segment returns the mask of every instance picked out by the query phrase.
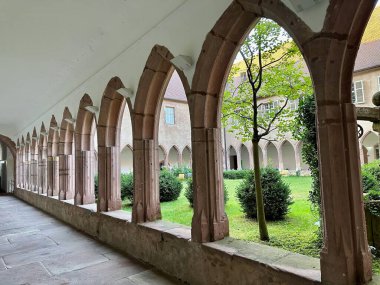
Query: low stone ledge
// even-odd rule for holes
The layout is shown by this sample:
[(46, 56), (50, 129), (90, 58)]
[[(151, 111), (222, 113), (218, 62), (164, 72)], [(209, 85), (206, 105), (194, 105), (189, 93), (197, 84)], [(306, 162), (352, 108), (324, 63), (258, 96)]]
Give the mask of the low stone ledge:
[(158, 221), (139, 224), (131, 224), (131, 214), (123, 211), (105, 212), (94, 212), (93, 205), (77, 207), (68, 201), (61, 201), (22, 189), (15, 189), (14, 195), (20, 199), (46, 212), (68, 224), (125, 253), (154, 266), (164, 272), (190, 284), (287, 284), (291, 285), (320, 284), (319, 260), (314, 258), (288, 252), (284, 250), (264, 245), (227, 238), (213, 243), (200, 244), (191, 241), (191, 228), (181, 225), (164, 221)]

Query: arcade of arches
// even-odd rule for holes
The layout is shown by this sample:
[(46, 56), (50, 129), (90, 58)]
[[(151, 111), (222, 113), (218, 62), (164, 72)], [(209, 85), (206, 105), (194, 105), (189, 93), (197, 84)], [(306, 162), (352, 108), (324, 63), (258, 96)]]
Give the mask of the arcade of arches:
[[(362, 197), (355, 107), (351, 102), (351, 80), (355, 58), (363, 32), (376, 2), (367, 0), (350, 1), (322, 0), (322, 4), (293, 6), (292, 1), (225, 0), (221, 1), (186, 1), (154, 29), (136, 42), (120, 61), (113, 59), (104, 72), (89, 79), (81, 88), (82, 96), (71, 97), (56, 106), (43, 123), (31, 123), (29, 128), (14, 135), (15, 144), (1, 138), (1, 156), (5, 144), (9, 151), (3, 160), (15, 154), (15, 186), (14, 195), (119, 250), (129, 254), (189, 284), (367, 284), (372, 280), (371, 257), (367, 241)], [(229, 221), (224, 209), (222, 132), (219, 113), (226, 76), (240, 43), (260, 16), (274, 20), (284, 27), (300, 47), (313, 80), (317, 104), (319, 159), (320, 165), (324, 242), (320, 260), (283, 251), (258, 244), (249, 244), (229, 238)], [(192, 166), (193, 171), (194, 197), (194, 211), (191, 228), (160, 222), (161, 215), (158, 185), (160, 164)], [(158, 143), (159, 121), (164, 91), (175, 69), (182, 84), (188, 103), (192, 145), (164, 147)], [(261, 150), (262, 165), (272, 165), (280, 169), (301, 169), (305, 167), (300, 158), (300, 146), (288, 140), (278, 144), (268, 143)], [(121, 168), (134, 170), (134, 196), (132, 213), (121, 212), (120, 173)], [(249, 168), (252, 164), (249, 145), (227, 146), (229, 168)], [(132, 143), (122, 150), (121, 144), (123, 115), (130, 115)], [(369, 133), (362, 142), (371, 157), (378, 157), (378, 143)], [(173, 26), (187, 30), (173, 40), (159, 40), (158, 36), (175, 37), (166, 32), (167, 20)], [(118, 69), (111, 72), (130, 73), (125, 76), (108, 76), (106, 83), (99, 87), (101, 76), (108, 75), (114, 64)], [(138, 52), (144, 48), (138, 45), (149, 46), (149, 51), (144, 56), (144, 66), (137, 69)], [(189, 68), (186, 59), (187, 51), (192, 55), (193, 66)], [(208, 14), (203, 20), (193, 21), (201, 11)], [(98, 192), (96, 198), (93, 180), (98, 175)], [(134, 78), (138, 82), (132, 95), (130, 87)], [(192, 54), (190, 47), (198, 44), (197, 53)], [(187, 36), (193, 40), (187, 46)], [(12, 168), (10, 161), (6, 169)]]

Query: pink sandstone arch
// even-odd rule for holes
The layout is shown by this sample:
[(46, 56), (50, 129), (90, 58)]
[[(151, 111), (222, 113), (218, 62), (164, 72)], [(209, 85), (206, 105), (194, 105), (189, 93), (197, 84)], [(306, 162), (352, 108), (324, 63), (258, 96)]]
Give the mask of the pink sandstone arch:
[(97, 128), (98, 132), (98, 169), (99, 173), (98, 177), (99, 185), (98, 211), (112, 211), (121, 209), (120, 173), (120, 136), (122, 120), (125, 107), (127, 101), (124, 96), (118, 93), (119, 88), (125, 88), (119, 77), (113, 77), (108, 83), (103, 94), (100, 108), (99, 119)]
[[(344, 1), (334, 0), (330, 1), (322, 31), (314, 32), (294, 13), (280, 1), (262, 1), (234, 0), (223, 14), (207, 36), (197, 62), (192, 85), (192, 91), (189, 96), (190, 114), (198, 114), (192, 121), (193, 132), (204, 128), (203, 141), (210, 146), (208, 150), (193, 148), (194, 158), (203, 157), (193, 161), (194, 192), (195, 212), (199, 221), (193, 222), (192, 233), (193, 240), (202, 241), (210, 241), (223, 238), (228, 232), (222, 197), (222, 185), (216, 182), (221, 180), (220, 148), (213, 138), (219, 136), (221, 95), (224, 87), (226, 72), (229, 68), (240, 44), (253, 24), (261, 17), (266, 17), (276, 21), (288, 31), (300, 48), (312, 76), (317, 101), (319, 153), (323, 204), (324, 232), (325, 238), (321, 258), (322, 282), (338, 284), (353, 284), (357, 282), (368, 282), (371, 278), (371, 259), (365, 233), (364, 214), (360, 188), (360, 178), (356, 129), (356, 117), (355, 108), (351, 101), (351, 80), (355, 59), (366, 24), (375, 5), (376, 1)], [(205, 179), (199, 179), (204, 173), (209, 173)], [(206, 215), (206, 222), (202, 223), (200, 219)], [(346, 197), (342, 200), (335, 201), (336, 197)], [(345, 217), (335, 214), (340, 212), (345, 213)], [(347, 249), (343, 253), (339, 250), (343, 247)]]
[[(133, 222), (139, 222), (152, 221), (161, 218), (158, 182), (159, 175), (158, 146), (158, 132), (159, 116), (164, 93), (173, 71), (175, 67), (169, 61), (174, 57), (167, 48), (163, 46), (155, 45), (152, 49), (147, 61), (139, 82), (134, 105), (132, 117), (133, 125), (134, 172), (134, 201), (132, 217)], [(186, 95), (190, 93), (190, 87), (182, 70), (176, 69), (184, 87)]]
[(68, 200), (74, 198), (75, 180), (75, 174), (74, 170), (75, 166), (75, 151), (74, 138), (75, 130), (74, 121), (71, 113), (67, 106), (65, 107), (61, 123), (59, 142), (59, 200)]
[(38, 181), (38, 192), (41, 194), (46, 194), (47, 192), (47, 168), (48, 150), (47, 152), (48, 143), (47, 138), (48, 140), (46, 129), (44, 123), (42, 122), (40, 130), (40, 133), (38, 143), (38, 169), (39, 174)]
[(59, 130), (57, 122), (54, 115), (52, 115), (50, 122), (48, 133), (48, 146), (47, 150), (48, 154), (47, 169), (47, 196), (58, 196), (59, 192), (59, 158), (58, 154), (59, 138)]
[(91, 204), (95, 202), (95, 198), (94, 181), (95, 173), (94, 150), (95, 152), (94, 140), (96, 129), (96, 118), (94, 113), (89, 109), (93, 107), (93, 102), (88, 94), (85, 94), (80, 101), (75, 128), (75, 135), (74, 139), (75, 143), (75, 167), (76, 171), (75, 180), (75, 190), (74, 201), (75, 205)]
[(38, 190), (38, 154), (39, 156), (38, 149), (38, 137), (37, 132), (35, 126), (33, 129), (31, 145), (31, 163), (30, 167), (31, 175), (31, 190), (35, 192), (39, 191)]

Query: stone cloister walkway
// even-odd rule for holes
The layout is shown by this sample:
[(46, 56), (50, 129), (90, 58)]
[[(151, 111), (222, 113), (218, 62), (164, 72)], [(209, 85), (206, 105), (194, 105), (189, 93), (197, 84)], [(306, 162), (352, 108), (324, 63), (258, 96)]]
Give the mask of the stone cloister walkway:
[(103, 284), (177, 284), (177, 282), (153, 270), (148, 266), (125, 256), (83, 234), (12, 196), (0, 196), (0, 284), (88, 284), (96, 285)]

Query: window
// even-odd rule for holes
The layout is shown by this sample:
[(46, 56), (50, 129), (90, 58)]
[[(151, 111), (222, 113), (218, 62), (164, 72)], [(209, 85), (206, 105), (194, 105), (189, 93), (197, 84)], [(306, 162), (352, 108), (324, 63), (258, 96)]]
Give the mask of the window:
[(362, 80), (360, 81), (356, 81), (352, 83), (352, 103), (364, 103), (364, 85)]
[(266, 113), (272, 111), (270, 110), (277, 109), (279, 106), (279, 101), (277, 100), (275, 101), (266, 103), (262, 103), (262, 105), (258, 107), (258, 111), (259, 115), (262, 115)]
[(174, 125), (175, 123), (175, 112), (174, 107), (165, 107), (165, 123), (170, 125)]

